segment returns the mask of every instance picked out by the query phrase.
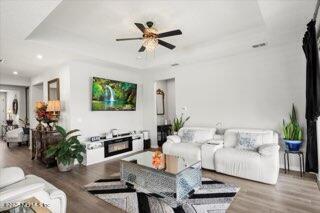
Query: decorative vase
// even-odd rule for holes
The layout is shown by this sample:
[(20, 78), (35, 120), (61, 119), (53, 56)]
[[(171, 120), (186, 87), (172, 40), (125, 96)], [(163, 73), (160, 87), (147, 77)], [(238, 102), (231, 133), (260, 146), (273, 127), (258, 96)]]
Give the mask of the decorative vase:
[(46, 124), (47, 122), (47, 126), (46, 130), (48, 131), (52, 131), (53, 129), (54, 128), (50, 125), (51, 121), (47, 121)]
[(159, 151), (155, 151), (152, 156), (152, 162), (153, 168), (158, 169), (164, 169), (165, 165), (165, 160), (164, 156), (165, 157), (163, 153)]
[(39, 122), (36, 128), (37, 131), (43, 131), (45, 127), (44, 126), (41, 122), (41, 120), (39, 119), (36, 120)]
[(294, 151), (296, 152), (300, 150), (302, 143), (302, 141), (296, 140), (289, 140), (283, 139), (284, 143), (285, 141), (286, 148), (290, 151)]
[(66, 172), (71, 171), (74, 166), (74, 159), (69, 163), (71, 164), (63, 165), (61, 162), (57, 163), (58, 168), (60, 172)]

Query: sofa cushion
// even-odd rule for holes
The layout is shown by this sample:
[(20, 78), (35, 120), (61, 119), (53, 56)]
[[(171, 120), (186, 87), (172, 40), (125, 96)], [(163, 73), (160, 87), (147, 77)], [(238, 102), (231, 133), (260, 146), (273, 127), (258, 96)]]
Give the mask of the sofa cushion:
[(258, 147), (262, 145), (262, 135), (254, 133), (239, 133), (238, 136), (239, 136), (238, 141), (236, 147), (237, 149), (241, 149), (246, 150), (256, 151)]
[(184, 127), (179, 130), (178, 134), (181, 138), (181, 141), (187, 143), (203, 143), (209, 140), (212, 140), (215, 133), (215, 128), (210, 128), (192, 127)]
[(261, 155), (257, 152), (245, 150), (241, 150), (233, 148), (224, 148), (218, 149), (215, 153), (215, 167), (216, 171), (236, 176), (252, 179), (259, 179), (260, 177)]
[(278, 136), (275, 132), (271, 130), (255, 129), (228, 129), (225, 131), (224, 138), (224, 147), (234, 147), (237, 145), (239, 134), (242, 133), (258, 134), (261, 135), (262, 138), (261, 143), (263, 144), (278, 143)]
[(203, 144), (195, 143), (164, 143), (162, 148), (164, 153), (167, 154), (181, 157), (190, 158), (198, 160), (201, 160), (201, 145)]
[(25, 175), (22, 169), (18, 167), (9, 167), (7, 168), (0, 168), (0, 189), (4, 187), (20, 181), (25, 179)]
[(240, 132), (233, 131), (229, 131), (227, 130), (224, 135), (224, 147), (228, 148), (229, 147), (235, 147), (238, 141), (239, 133)]

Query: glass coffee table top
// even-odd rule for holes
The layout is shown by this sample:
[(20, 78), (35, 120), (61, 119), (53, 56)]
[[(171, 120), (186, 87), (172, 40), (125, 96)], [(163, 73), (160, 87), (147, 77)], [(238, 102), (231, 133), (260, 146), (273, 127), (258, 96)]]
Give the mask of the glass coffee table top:
[(140, 191), (147, 191), (159, 195), (159, 198), (174, 208), (183, 203), (195, 190), (201, 186), (201, 162), (197, 160), (187, 159), (180, 157), (162, 154), (162, 153), (148, 151), (141, 153), (122, 159), (120, 162), (121, 167), (120, 172), (121, 176), (121, 180), (132, 185)]
[(184, 158), (171, 155), (164, 155), (164, 168), (160, 169), (159, 168), (155, 168), (152, 162), (154, 152), (150, 151), (145, 151), (147, 152), (140, 153), (123, 159), (121, 160), (137, 164), (148, 168), (160, 170), (167, 173), (174, 175), (178, 174), (187, 168), (188, 168), (200, 162), (198, 160), (186, 159), (184, 159)]

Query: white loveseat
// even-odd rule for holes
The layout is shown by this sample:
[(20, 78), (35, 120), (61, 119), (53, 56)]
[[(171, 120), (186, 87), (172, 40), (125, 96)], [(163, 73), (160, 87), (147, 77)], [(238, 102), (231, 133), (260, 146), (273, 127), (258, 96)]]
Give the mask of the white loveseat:
[(48, 204), (48, 208), (51, 212), (56, 213), (66, 213), (66, 205), (67, 201), (65, 193), (43, 179), (37, 176), (33, 175), (25, 175), (22, 169), (17, 167), (9, 167), (7, 168), (0, 168), (0, 212), (5, 203), (12, 202), (20, 202), (32, 197), (34, 197), (44, 204)]
[(29, 136), (28, 134), (24, 134), (24, 131), (22, 127), (21, 127), (14, 129), (7, 132), (5, 136), (8, 148), (10, 143), (15, 144), (19, 143), (26, 142), (29, 140)]
[[(270, 184), (276, 184), (279, 173), (279, 137), (277, 133), (271, 130), (245, 129), (229, 129), (225, 131), (223, 144), (204, 144), (201, 151), (202, 159), (202, 168), (213, 170), (222, 173), (252, 180)], [(257, 139), (259, 146), (254, 150), (245, 150), (236, 148), (239, 140), (239, 136), (241, 133), (250, 134), (254, 134)]]
[(162, 149), (163, 153), (166, 154), (195, 159), (197, 160), (201, 160), (201, 147), (203, 144), (213, 140), (216, 130), (215, 128), (193, 127), (183, 127), (178, 131), (178, 135), (168, 136), (167, 141), (163, 144)]

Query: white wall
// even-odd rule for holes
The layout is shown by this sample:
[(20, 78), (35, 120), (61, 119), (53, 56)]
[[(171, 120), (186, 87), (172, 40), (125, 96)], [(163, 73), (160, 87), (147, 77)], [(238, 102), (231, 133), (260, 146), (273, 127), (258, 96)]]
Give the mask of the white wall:
[(28, 78), (22, 77), (18, 75), (11, 75), (0, 73), (0, 84), (2, 85), (6, 85), (23, 86), (29, 86), (30, 84), (30, 79)]
[[(30, 102), (29, 106), (30, 112), (30, 122), (32, 128), (36, 127), (37, 123), (35, 119), (34, 108), (36, 101), (42, 101), (38, 99), (41, 97), (43, 101), (47, 102), (48, 98), (48, 89), (47, 85), (48, 81), (53, 80), (51, 79), (59, 78), (60, 84), (60, 95), (61, 107), (60, 118), (58, 124), (68, 128), (70, 127), (70, 106), (69, 102), (70, 96), (70, 74), (68, 65), (63, 65), (56, 67), (43, 71), (43, 74), (31, 78), (30, 97)], [(39, 88), (42, 89), (42, 96), (38, 94), (39, 87), (34, 86), (39, 84), (44, 86)]]
[(167, 85), (167, 95), (166, 93), (167, 101), (167, 112), (168, 118), (172, 124), (174, 118), (176, 117), (176, 106), (175, 83), (175, 79), (168, 79), (167, 81), (166, 79)]
[[(141, 75), (131, 70), (123, 68), (123, 69), (110, 66), (98, 65), (80, 62), (72, 62), (70, 65), (70, 89), (71, 87), (70, 93), (72, 94), (70, 98), (71, 117), (70, 121), (72, 130), (74, 128), (80, 129), (83, 138), (100, 135), (114, 128), (125, 130), (142, 130), (143, 126), (142, 101), (142, 84)], [(92, 78), (95, 77), (100, 77), (110, 79), (135, 83), (138, 85), (136, 111), (91, 111), (91, 92)]]
[[(11, 112), (11, 114), (15, 124), (19, 124), (19, 118), (24, 119), (26, 118), (26, 101), (25, 88), (27, 87), (20, 86), (16, 86), (0, 85), (0, 91), (5, 92), (6, 94), (6, 113)], [(12, 103), (15, 98), (17, 98), (18, 102), (18, 113), (17, 115), (13, 115)]]
[[(291, 104), (295, 103), (301, 123), (305, 128), (304, 116), (305, 108), (305, 57), (299, 44), (290, 44), (280, 47), (268, 47), (250, 51), (242, 54), (204, 62), (177, 67), (173, 70), (165, 70), (160, 73), (149, 74), (145, 78), (144, 83), (152, 85), (154, 81), (175, 76), (176, 100), (176, 107), (178, 115), (185, 105), (188, 109), (188, 114), (192, 117), (186, 125), (193, 126), (215, 126), (217, 122), (222, 122), (223, 128), (239, 127), (258, 128), (269, 128), (280, 132), (280, 125), (283, 118), (287, 118), (288, 114), (291, 109)], [(151, 130), (151, 138), (155, 140), (154, 135), (156, 132), (155, 127), (151, 122), (144, 119), (145, 128)], [(153, 107), (153, 99), (144, 90), (145, 96), (145, 102), (150, 102), (147, 107)], [(152, 117), (151, 113), (153, 109), (146, 109), (144, 113), (144, 117)], [(298, 165), (296, 159), (292, 159), (291, 165)], [(151, 86), (144, 85), (145, 88), (151, 88)]]

